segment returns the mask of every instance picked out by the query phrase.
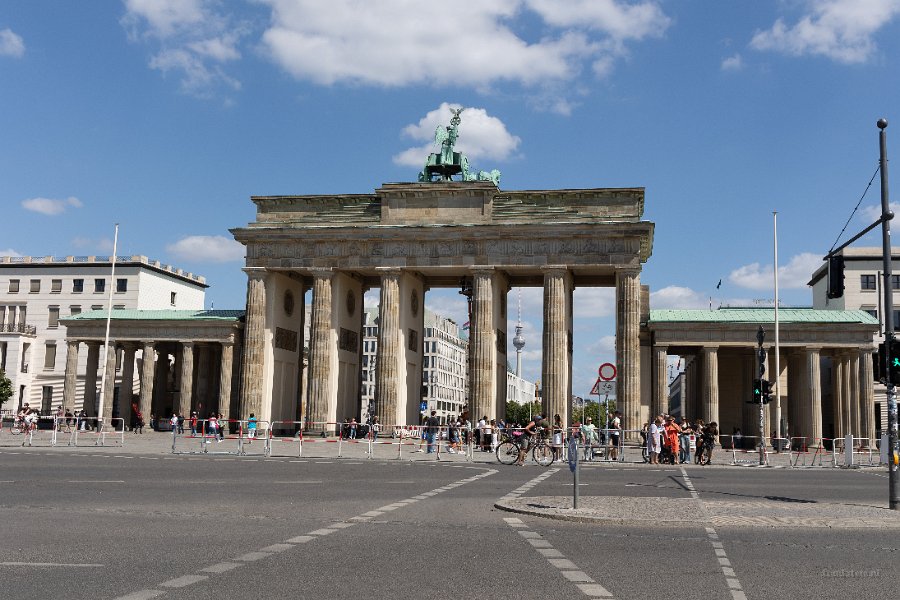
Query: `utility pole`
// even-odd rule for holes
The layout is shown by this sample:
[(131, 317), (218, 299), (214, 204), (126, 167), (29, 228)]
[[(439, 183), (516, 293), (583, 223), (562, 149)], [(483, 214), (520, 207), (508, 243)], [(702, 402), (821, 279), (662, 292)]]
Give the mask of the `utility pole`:
[(759, 430), (760, 434), (759, 445), (759, 465), (763, 467), (766, 463), (765, 450), (766, 446), (765, 419), (764, 384), (762, 382), (765, 371), (766, 350), (762, 347), (765, 337), (765, 331), (760, 324), (757, 334), (758, 347), (759, 377), (762, 386), (759, 405)]
[(885, 342), (885, 359), (884, 372), (886, 376), (886, 397), (888, 410), (889, 484), (889, 509), (900, 510), (900, 472), (897, 467), (900, 460), (898, 453), (898, 422), (897, 403), (891, 373), (894, 336), (892, 289), (892, 253), (889, 222), (893, 217), (889, 205), (886, 137), (885, 129), (889, 123), (883, 118), (876, 121), (879, 131), (880, 158), (879, 162), (881, 186), (882, 224), (884, 290)]

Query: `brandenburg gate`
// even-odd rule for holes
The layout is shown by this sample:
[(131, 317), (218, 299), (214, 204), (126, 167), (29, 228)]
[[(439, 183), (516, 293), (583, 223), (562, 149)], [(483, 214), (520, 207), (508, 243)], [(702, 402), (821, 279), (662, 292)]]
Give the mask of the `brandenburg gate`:
[[(442, 151), (431, 155), (417, 182), (385, 184), (368, 195), (255, 196), (256, 221), (230, 231), (246, 247), (247, 303), (240, 401), (242, 419), (253, 413), (262, 420), (328, 423), (359, 416), (363, 325), (363, 295), (369, 288), (381, 288), (376, 361), (376, 413), (383, 424), (418, 424), (422, 383), (425, 292), (434, 287), (470, 289), (469, 407), (472, 418), (505, 416), (507, 355), (507, 292), (514, 286), (543, 286), (542, 399), (545, 415), (560, 414), (566, 422), (572, 392), (573, 290), (576, 286), (614, 286), (616, 291), (617, 396), (628, 427), (639, 427), (650, 411), (642, 405), (640, 363), (641, 267), (651, 254), (654, 224), (643, 220), (644, 189), (638, 188), (509, 191), (498, 189), (499, 172), (471, 174), (466, 158), (453, 150), (459, 114), (438, 138)], [(309, 365), (305, 375), (302, 360), (306, 293), (311, 288)]]

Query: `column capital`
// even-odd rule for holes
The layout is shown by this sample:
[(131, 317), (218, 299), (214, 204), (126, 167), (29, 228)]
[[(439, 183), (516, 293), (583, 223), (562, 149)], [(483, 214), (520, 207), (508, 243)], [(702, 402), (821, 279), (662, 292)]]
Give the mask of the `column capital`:
[(155, 346), (156, 342), (155, 340), (141, 340), (139, 344), (145, 347), (148, 346)]
[(223, 340), (218, 343), (223, 347), (228, 346), (234, 346), (235, 343), (234, 340)]
[(178, 343), (180, 343), (182, 347), (193, 348), (194, 344), (198, 344), (193, 341), (182, 341)]
[(567, 266), (561, 265), (545, 265), (540, 268), (541, 272), (545, 274), (556, 275), (564, 275), (570, 272), (570, 270)]
[(82, 340), (66, 338), (66, 340), (67, 346), (72, 347), (78, 347)]
[(335, 273), (334, 269), (328, 268), (318, 268), (310, 270), (310, 274), (315, 278), (318, 279), (326, 279), (330, 280), (334, 277)]
[(615, 270), (616, 275), (629, 276), (639, 276), (643, 270), (639, 268), (619, 268)]
[(98, 349), (103, 343), (99, 341), (93, 340), (89, 340), (91, 341), (85, 341), (85, 343), (89, 349), (95, 348)]
[(263, 279), (267, 276), (268, 272), (265, 268), (253, 267), (247, 267), (242, 269), (247, 275), (249, 279)]

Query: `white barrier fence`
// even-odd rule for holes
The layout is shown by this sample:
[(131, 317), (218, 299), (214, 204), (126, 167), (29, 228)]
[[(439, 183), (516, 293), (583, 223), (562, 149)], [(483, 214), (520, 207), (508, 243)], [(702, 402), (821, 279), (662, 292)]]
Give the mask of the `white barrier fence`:
[(7, 442), (23, 446), (44, 446), (53, 447), (61, 445), (72, 446), (84, 445), (92, 441), (94, 446), (124, 446), (124, 420), (120, 418), (110, 419), (107, 425), (103, 418), (89, 417), (70, 417), (40, 416), (34, 427), (28, 427), (16, 417), (4, 417), (0, 421), (0, 445), (12, 445)]
[[(241, 456), (256, 455), (269, 456), (269, 433), (270, 429), (268, 421), (229, 419), (224, 422), (208, 419), (198, 419), (187, 434), (181, 425), (172, 427), (172, 440), (171, 453), (176, 454), (231, 454)], [(254, 441), (258, 441), (255, 448), (250, 448)]]

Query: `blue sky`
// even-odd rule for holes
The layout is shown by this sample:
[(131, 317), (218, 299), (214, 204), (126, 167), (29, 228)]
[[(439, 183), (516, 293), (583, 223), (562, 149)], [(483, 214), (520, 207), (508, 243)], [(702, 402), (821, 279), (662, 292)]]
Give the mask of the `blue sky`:
[[(465, 106), (459, 146), (479, 169), (501, 169), (503, 189), (646, 187), (646, 219), (656, 222), (654, 251), (642, 274), (655, 308), (737, 304), (772, 298), (772, 210), (778, 210), (780, 290), (784, 304), (810, 305), (807, 280), (850, 216), (878, 163), (877, 118), (888, 117), (889, 153), (900, 153), (893, 131), (900, 131), (900, 0), (740, 1), (718, 0), (462, 0), (444, 5), (403, 0), (364, 2), (348, 0), (137, 0), (94, 2), (6, 0), (0, 10), (0, 254), (109, 254), (114, 222), (119, 222), (122, 253), (147, 255), (207, 276), (215, 307), (242, 307), (246, 288), (241, 255), (226, 230), (253, 220), (252, 194), (368, 193), (384, 182), (415, 180), (437, 122), (448, 123), (447, 103)], [(614, 359), (612, 291), (580, 288), (576, 292), (575, 393), (586, 393), (601, 362)], [(526, 335), (526, 377), (540, 378), (540, 291), (528, 288), (521, 293)], [(462, 297), (454, 292), (428, 294), (430, 307), (465, 321)], [(872, 221), (879, 190), (876, 182), (847, 228), (854, 233)]]

